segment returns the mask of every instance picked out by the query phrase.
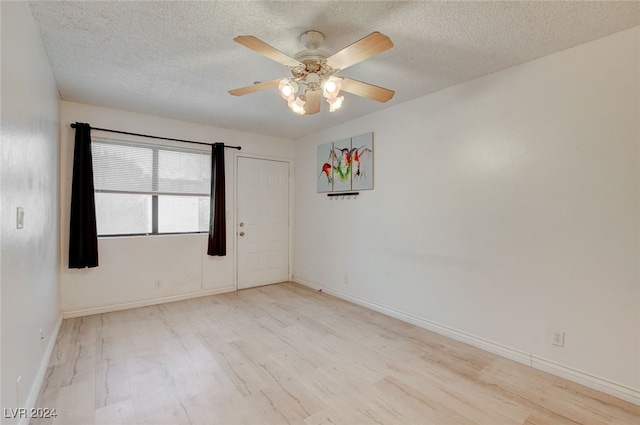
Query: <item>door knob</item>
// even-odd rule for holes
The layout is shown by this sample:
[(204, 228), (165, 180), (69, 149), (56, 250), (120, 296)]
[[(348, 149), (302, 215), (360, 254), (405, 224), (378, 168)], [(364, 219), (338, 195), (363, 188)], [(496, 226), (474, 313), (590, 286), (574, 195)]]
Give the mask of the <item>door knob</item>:
[(240, 237), (241, 235), (241, 237), (245, 235), (245, 233), (241, 231), (239, 234)]
[(240, 223), (239, 224), (240, 227), (244, 227), (244, 223), (242, 222)]

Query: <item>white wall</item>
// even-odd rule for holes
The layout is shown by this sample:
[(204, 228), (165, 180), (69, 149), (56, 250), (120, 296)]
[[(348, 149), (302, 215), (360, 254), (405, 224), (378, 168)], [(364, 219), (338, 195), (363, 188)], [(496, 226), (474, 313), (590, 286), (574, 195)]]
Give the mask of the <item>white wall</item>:
[[(2, 138), (0, 151), (1, 241), (0, 259), (1, 298), (1, 408), (33, 407), (47, 365), (59, 324), (60, 314), (58, 230), (58, 179), (59, 98), (56, 85), (38, 32), (26, 2), (1, 2), (1, 42), (2, 66), (1, 70)], [(16, 207), (25, 208), (24, 229), (16, 229)], [(21, 376), (19, 401), (16, 392), (16, 379)], [(17, 420), (3, 419), (2, 423), (16, 423)], [(44, 341), (40, 340), (40, 329), (44, 333)]]
[[(227, 205), (227, 257), (211, 257), (206, 254), (207, 235), (184, 235), (105, 238), (99, 238), (99, 268), (79, 270), (68, 268), (68, 249), (69, 215), (74, 139), (75, 132), (69, 125), (74, 122), (86, 122), (95, 127), (113, 129), (172, 138), (209, 142), (223, 141), (226, 145), (242, 145), (242, 153), (288, 159), (293, 158), (293, 142), (289, 140), (236, 131), (65, 101), (62, 105), (61, 120), (60, 202), (62, 307), (68, 317), (146, 304), (230, 291), (235, 288), (234, 243), (234, 155), (238, 152), (227, 148), (225, 157)], [(91, 135), (147, 142), (152, 140), (95, 131)], [(163, 288), (155, 289), (155, 280), (160, 280)]]
[[(295, 238), (294, 279), (469, 342), (640, 403), (639, 158), (639, 27), (518, 66), (334, 127), (295, 142)], [(374, 131), (375, 161), (375, 190), (363, 192), (357, 200), (331, 200), (316, 191), (316, 149), (319, 144)], [(550, 335), (555, 329), (567, 332), (565, 348), (551, 346)]]

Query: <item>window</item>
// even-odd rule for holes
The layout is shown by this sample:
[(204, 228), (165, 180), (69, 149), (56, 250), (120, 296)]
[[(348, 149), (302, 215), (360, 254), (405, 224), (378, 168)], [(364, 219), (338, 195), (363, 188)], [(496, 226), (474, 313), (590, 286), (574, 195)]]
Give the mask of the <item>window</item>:
[(211, 152), (193, 149), (185, 149), (162, 145), (135, 143), (105, 139), (94, 139), (92, 147), (98, 236), (140, 235), (207, 232), (209, 223), (210, 165)]

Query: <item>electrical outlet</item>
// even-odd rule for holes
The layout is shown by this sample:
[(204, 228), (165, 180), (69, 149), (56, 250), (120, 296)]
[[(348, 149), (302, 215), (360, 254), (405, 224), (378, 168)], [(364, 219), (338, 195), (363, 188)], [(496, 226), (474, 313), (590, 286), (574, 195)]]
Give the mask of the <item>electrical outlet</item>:
[(156, 289), (160, 289), (162, 288), (162, 284), (161, 280), (155, 280), (155, 287)]
[(347, 285), (349, 284), (349, 276), (348, 274), (344, 274), (344, 284)]
[(551, 341), (552, 345), (558, 346), (559, 347), (564, 347), (565, 332), (563, 331), (554, 330), (551, 335), (552, 339)]

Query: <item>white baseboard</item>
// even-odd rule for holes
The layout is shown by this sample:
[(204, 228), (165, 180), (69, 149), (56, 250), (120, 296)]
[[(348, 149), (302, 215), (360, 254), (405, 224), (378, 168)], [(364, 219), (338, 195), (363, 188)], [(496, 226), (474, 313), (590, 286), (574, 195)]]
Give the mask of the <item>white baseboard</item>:
[(468, 344), (492, 353), (530, 366), (624, 400), (640, 406), (640, 390), (631, 388), (569, 367), (549, 360), (466, 333), (428, 320), (420, 317), (397, 310), (311, 282), (294, 275), (292, 281), (316, 290), (320, 290), (336, 297), (412, 324), (417, 326)]
[[(63, 315), (61, 311), (53, 331), (49, 339), (46, 350), (43, 356), (36, 376), (30, 390), (24, 406), (27, 412), (36, 406), (37, 400), (43, 383), (45, 378), (52, 354), (56, 344), (57, 339), (63, 320)], [(28, 425), (29, 421), (29, 418), (21, 418), (18, 423), (20, 425)]]
[(579, 370), (574, 369), (547, 359), (532, 355), (532, 367), (552, 374), (602, 392), (640, 406), (640, 391)]
[(229, 287), (219, 288), (175, 295), (135, 301), (122, 303), (110, 304), (89, 307), (85, 308), (64, 310), (63, 315), (65, 319), (105, 313), (159, 304), (196, 298), (213, 295), (230, 292), (236, 289), (232, 286)]

